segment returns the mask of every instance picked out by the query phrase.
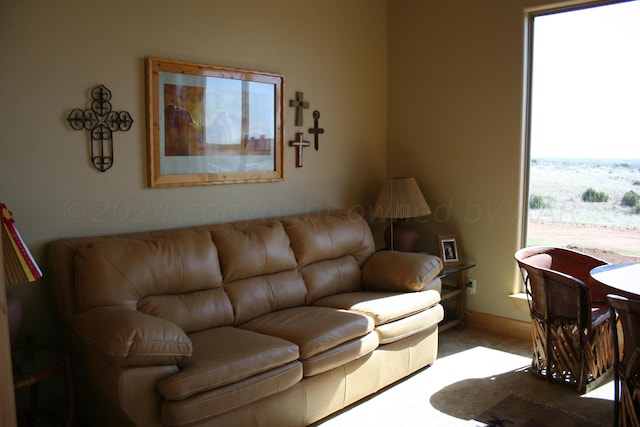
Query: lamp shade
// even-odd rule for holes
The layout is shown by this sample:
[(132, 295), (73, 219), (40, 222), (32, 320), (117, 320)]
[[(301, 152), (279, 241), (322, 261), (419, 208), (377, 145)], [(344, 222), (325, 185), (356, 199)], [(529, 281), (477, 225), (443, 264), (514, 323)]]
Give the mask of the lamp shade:
[(34, 281), (43, 276), (39, 268), (21, 237), (15, 225), (12, 214), (4, 204), (0, 203), (0, 220), (1, 226), (3, 263), (5, 276), (5, 284), (10, 285)]
[(400, 177), (398, 178), (388, 178), (383, 185), (376, 202), (374, 209), (374, 216), (381, 218), (389, 218), (402, 219), (419, 217), (429, 215), (431, 211), (414, 177)]

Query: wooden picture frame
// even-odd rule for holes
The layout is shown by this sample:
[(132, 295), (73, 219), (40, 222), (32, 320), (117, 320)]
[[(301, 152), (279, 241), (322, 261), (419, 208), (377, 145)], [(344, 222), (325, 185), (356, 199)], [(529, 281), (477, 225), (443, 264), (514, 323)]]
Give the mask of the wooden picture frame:
[(150, 187), (168, 187), (215, 184), (268, 182), (284, 180), (283, 165), (284, 113), (283, 106), (284, 76), (275, 74), (150, 57), (146, 60), (148, 150), (148, 178)]
[(457, 235), (453, 234), (448, 234), (444, 235), (437, 235), (439, 254), (445, 266), (451, 266), (463, 264), (462, 263), (461, 247)]

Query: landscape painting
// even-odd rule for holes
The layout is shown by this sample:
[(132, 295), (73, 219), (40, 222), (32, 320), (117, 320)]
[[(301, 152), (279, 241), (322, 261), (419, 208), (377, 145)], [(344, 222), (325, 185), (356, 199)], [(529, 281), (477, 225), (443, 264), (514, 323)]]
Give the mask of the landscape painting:
[[(204, 87), (169, 84), (164, 84), (165, 156), (253, 155), (271, 155), (274, 141), (273, 104), (267, 95), (261, 97), (259, 88), (244, 88), (249, 84), (242, 82), (221, 80), (221, 83)], [(243, 111), (247, 112), (247, 130), (243, 132)], [(250, 97), (249, 105), (243, 105), (243, 99)]]

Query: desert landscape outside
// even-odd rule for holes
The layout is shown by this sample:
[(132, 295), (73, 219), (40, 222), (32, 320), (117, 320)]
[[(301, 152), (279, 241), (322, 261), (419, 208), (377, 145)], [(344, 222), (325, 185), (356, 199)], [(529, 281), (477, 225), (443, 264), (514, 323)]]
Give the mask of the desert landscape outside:
[(600, 257), (610, 262), (640, 261), (640, 122), (637, 118), (640, 113), (640, 81), (637, 77), (640, 72), (640, 56), (634, 54), (640, 45), (640, 28), (637, 24), (640, 13), (640, 0), (591, 5), (552, 13), (535, 14), (532, 27), (532, 49), (529, 53), (532, 67), (529, 83), (531, 87), (528, 161), (529, 165), (527, 232), (526, 246), (545, 245), (571, 247)]
[[(635, 195), (640, 198), (640, 160), (543, 158), (530, 161), (528, 222), (526, 246), (543, 245), (569, 247), (593, 254), (610, 262), (625, 262), (640, 261), (640, 204), (631, 205)], [(585, 201), (582, 196), (590, 189), (601, 196), (601, 201)]]

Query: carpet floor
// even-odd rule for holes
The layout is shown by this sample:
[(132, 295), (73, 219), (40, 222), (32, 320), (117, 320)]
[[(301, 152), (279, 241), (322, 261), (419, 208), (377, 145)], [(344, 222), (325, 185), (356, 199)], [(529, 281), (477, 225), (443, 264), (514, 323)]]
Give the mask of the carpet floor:
[(529, 371), (531, 360), (531, 342), (496, 335), (471, 329), (461, 331), (452, 329), (440, 334), (438, 358), (432, 365), (366, 399), (315, 424), (319, 427), (365, 426), (369, 427), (386, 426), (410, 427), (415, 426), (482, 426), (487, 424), (475, 421), (480, 415), (509, 396), (515, 394), (534, 403), (554, 407), (569, 413), (577, 414), (591, 421), (593, 425), (612, 426), (613, 412), (613, 383), (609, 382), (582, 396), (572, 388), (550, 383), (533, 375)]

